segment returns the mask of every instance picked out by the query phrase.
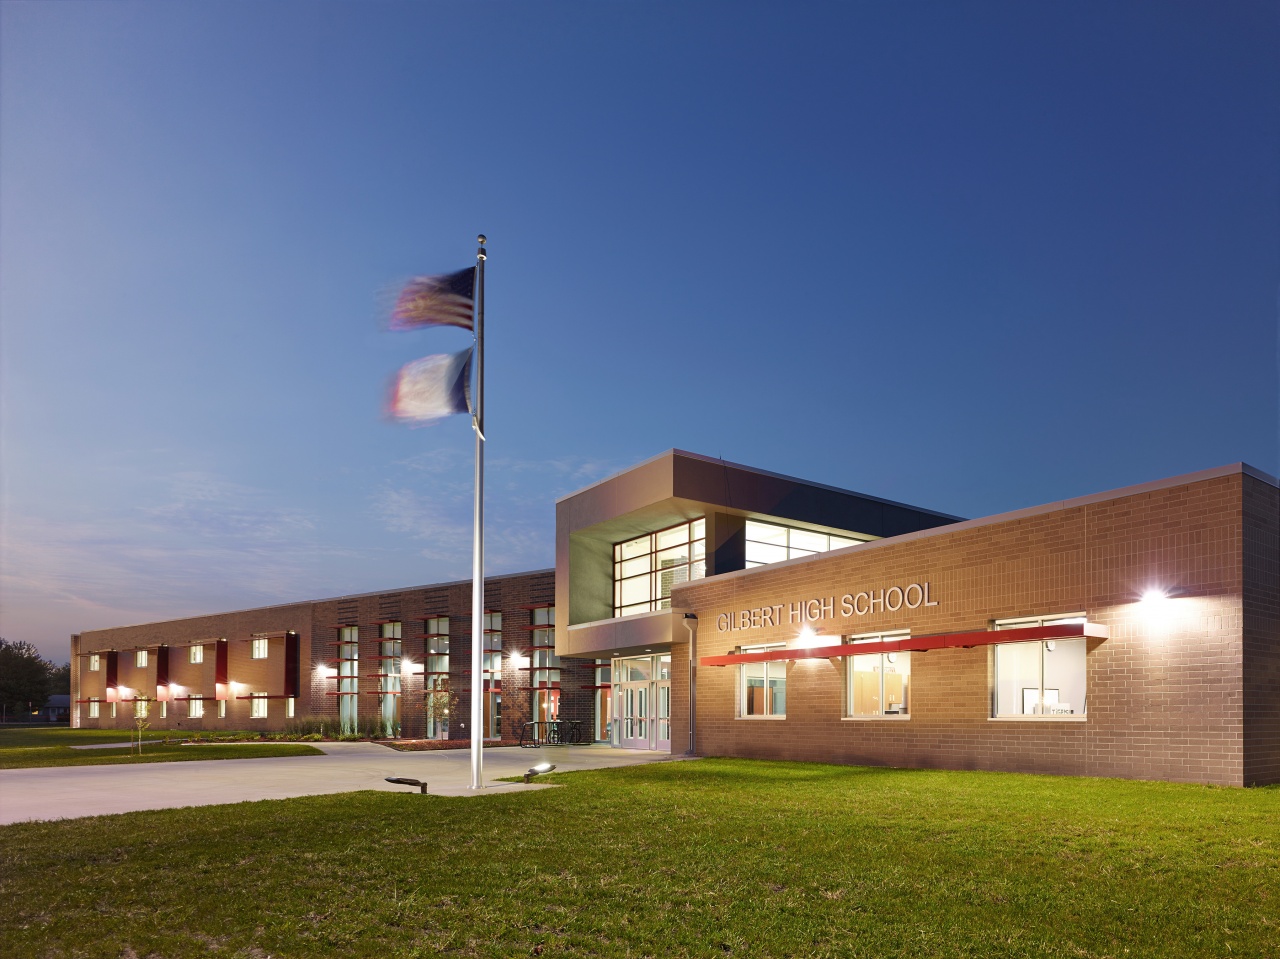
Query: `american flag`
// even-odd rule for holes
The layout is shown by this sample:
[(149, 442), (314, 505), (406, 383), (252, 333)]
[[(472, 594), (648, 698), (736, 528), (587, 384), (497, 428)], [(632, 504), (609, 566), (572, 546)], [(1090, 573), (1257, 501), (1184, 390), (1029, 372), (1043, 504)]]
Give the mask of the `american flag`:
[(429, 326), (447, 325), (473, 330), (473, 315), (475, 268), (471, 267), (448, 275), (413, 278), (399, 295), (392, 313), (390, 327), (394, 330), (408, 330)]

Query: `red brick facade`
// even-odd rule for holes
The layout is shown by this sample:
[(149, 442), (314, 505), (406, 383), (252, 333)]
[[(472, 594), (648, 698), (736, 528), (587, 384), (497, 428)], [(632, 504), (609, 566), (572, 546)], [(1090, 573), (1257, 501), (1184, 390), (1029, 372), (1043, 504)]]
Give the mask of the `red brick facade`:
[[(812, 625), (820, 634), (836, 636), (906, 628), (917, 636), (983, 630), (1005, 618), (1078, 613), (1110, 629), (1110, 638), (1087, 642), (1087, 716), (992, 719), (992, 646), (912, 653), (910, 718), (846, 719), (844, 659), (810, 659), (786, 665), (786, 719), (740, 718), (739, 667), (699, 667), (697, 677), (697, 754), (927, 767), (1026, 771), (1242, 785), (1280, 781), (1280, 602), (1277, 489), (1241, 470), (1223, 470), (1198, 481), (1158, 484), (887, 539), (866, 546), (697, 581), (675, 589), (672, 604), (698, 614), (698, 658), (730, 653), (743, 644), (796, 641), (799, 626), (789, 622), (790, 602), (831, 599), (831, 614)], [(908, 583), (928, 583), (935, 606), (845, 616), (840, 597)], [(688, 742), (687, 643), (673, 648), (674, 743)], [(785, 603), (784, 625), (751, 624), (750, 610)], [(1159, 586), (1171, 591), (1157, 618), (1140, 600), (1145, 590)], [(745, 619), (747, 629), (724, 629)]]
[[(295, 632), (300, 650), (300, 685), (294, 711), (296, 719), (325, 717), (337, 725), (336, 641), (341, 626), (357, 626), (359, 639), (359, 718), (372, 720), (379, 714), (380, 624), (400, 621), (403, 655), (419, 668), (403, 677), (400, 714), (402, 736), (417, 737), (424, 735), (423, 624), (427, 617), (449, 617), (449, 680), (460, 712), (449, 722), (450, 739), (467, 739), (471, 682), (471, 587), (469, 581), (242, 611), (145, 625), (90, 631), (73, 638), (73, 713), (84, 728), (125, 728), (134, 724), (134, 698), (171, 699), (163, 711), (158, 701), (150, 705), (149, 721), (153, 729), (212, 730), (279, 730), (286, 727), (286, 644)], [(549, 570), (486, 579), (486, 609), (502, 613), (502, 737), (517, 738), (524, 723), (532, 719), (531, 654), (533, 609), (554, 604), (554, 574)], [(593, 669), (591, 661), (563, 660), (560, 672), (560, 719), (580, 720), (590, 735), (594, 712)], [(228, 688), (220, 691), (216, 676), (218, 643), (225, 637)], [(119, 685), (115, 693), (107, 690), (107, 651), (117, 651)], [(156, 669), (161, 648), (169, 650), (169, 686), (158, 685)], [(251, 718), (250, 693), (266, 693), (267, 718)], [(266, 634), (268, 657), (252, 659), (252, 637)], [(205, 697), (203, 718), (190, 718), (187, 704), (190, 696)], [(190, 646), (203, 645), (203, 663), (190, 663)], [(134, 666), (138, 649), (148, 650), (148, 667)], [(90, 698), (101, 699), (98, 719), (89, 718)], [(100, 653), (100, 670), (89, 670), (89, 654)], [(219, 718), (218, 696), (226, 698), (226, 717)], [(120, 697), (115, 718), (111, 718), (109, 699)]]

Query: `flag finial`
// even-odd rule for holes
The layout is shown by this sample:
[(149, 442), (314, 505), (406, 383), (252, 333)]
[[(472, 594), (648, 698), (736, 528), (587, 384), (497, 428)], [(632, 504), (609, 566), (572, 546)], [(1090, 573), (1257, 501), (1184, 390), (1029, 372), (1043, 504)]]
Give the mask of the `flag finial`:
[(486, 253), (484, 246), (487, 241), (486, 235), (481, 234), (476, 238), (480, 246), (477, 252), (477, 257), (480, 261), (486, 259)]

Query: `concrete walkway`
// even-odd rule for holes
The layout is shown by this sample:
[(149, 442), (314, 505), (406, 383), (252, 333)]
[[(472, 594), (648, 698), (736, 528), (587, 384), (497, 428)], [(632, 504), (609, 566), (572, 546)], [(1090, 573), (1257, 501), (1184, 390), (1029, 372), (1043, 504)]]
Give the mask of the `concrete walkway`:
[[(484, 749), (485, 790), (470, 790), (470, 750), (464, 749), (415, 752), (401, 752), (373, 743), (311, 743), (325, 752), (323, 756), (0, 770), (0, 825), (29, 820), (49, 820), (136, 811), (320, 795), (370, 789), (413, 793), (413, 789), (384, 782), (390, 776), (427, 780), (432, 795), (471, 796), (548, 787), (494, 782), (497, 778), (521, 775), (535, 763), (554, 762), (558, 772), (624, 766), (672, 759), (667, 753), (615, 749), (601, 745), (540, 748), (497, 747)], [(196, 745), (188, 748), (216, 750), (218, 745)]]

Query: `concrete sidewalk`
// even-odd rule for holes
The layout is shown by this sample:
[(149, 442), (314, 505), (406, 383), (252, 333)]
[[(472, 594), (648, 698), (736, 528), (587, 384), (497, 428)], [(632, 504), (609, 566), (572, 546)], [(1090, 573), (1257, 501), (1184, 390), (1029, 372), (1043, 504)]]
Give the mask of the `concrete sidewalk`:
[[(522, 775), (532, 764), (554, 762), (557, 772), (625, 766), (673, 759), (668, 753), (616, 749), (601, 745), (540, 748), (497, 747), (484, 749), (485, 790), (470, 790), (470, 753), (468, 749), (402, 752), (374, 743), (310, 743), (326, 752), (323, 756), (0, 770), (0, 825), (29, 820), (49, 820), (126, 812), (330, 794), (371, 789), (412, 793), (412, 788), (385, 783), (385, 777), (405, 777), (428, 781), (431, 795), (472, 796), (547, 787), (493, 782), (498, 778)], [(191, 749), (218, 749), (214, 744)]]

